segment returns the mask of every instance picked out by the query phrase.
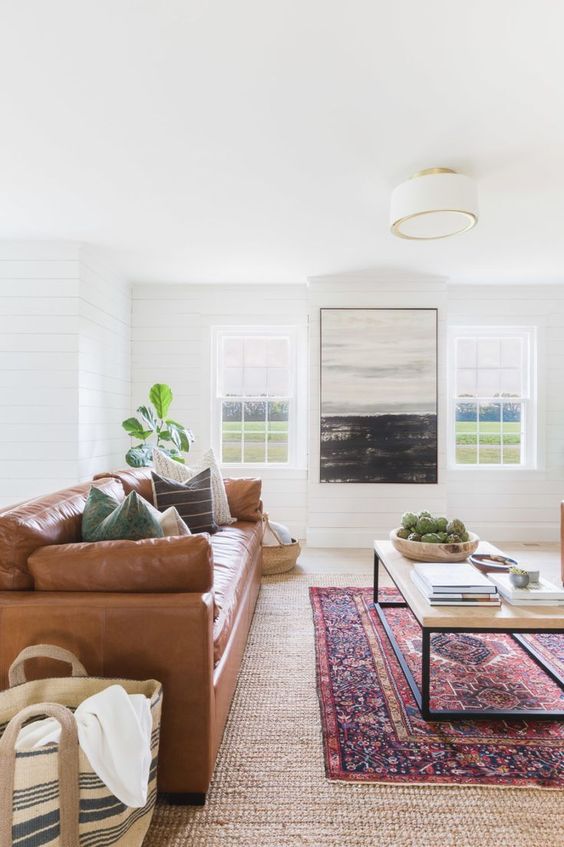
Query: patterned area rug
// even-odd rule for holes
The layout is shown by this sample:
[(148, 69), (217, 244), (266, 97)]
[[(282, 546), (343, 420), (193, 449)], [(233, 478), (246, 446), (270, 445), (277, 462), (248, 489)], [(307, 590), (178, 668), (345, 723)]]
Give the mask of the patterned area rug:
[[(424, 722), (372, 604), (371, 588), (310, 588), (314, 614), (319, 699), (321, 707), (327, 776), (331, 779), (357, 782), (462, 784), (553, 788), (564, 787), (564, 723), (559, 721), (507, 720), (498, 719), (449, 722)], [(509, 635), (438, 634), (432, 636), (431, 709), (537, 709), (564, 710), (564, 693)], [(386, 615), (418, 684), (420, 683), (421, 630), (408, 608), (386, 608)], [(564, 636), (534, 636), (535, 647), (561, 671), (564, 664)], [(384, 589), (387, 599), (398, 599), (393, 589)]]

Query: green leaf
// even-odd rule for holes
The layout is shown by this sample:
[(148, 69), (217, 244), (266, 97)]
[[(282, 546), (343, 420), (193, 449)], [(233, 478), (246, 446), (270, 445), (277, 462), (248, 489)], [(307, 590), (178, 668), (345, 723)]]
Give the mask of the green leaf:
[(150, 388), (149, 398), (155, 408), (157, 416), (161, 419), (166, 418), (167, 413), (173, 399), (173, 394), (170, 386), (163, 384), (155, 384)]
[(163, 430), (158, 430), (158, 441), (173, 441), (172, 435), (168, 429), (161, 429)]
[(127, 452), (125, 457), (128, 465), (137, 468), (150, 466), (152, 457), (152, 449), (150, 446), (141, 444), (131, 448)]
[(184, 458), (180, 452), (174, 447), (170, 448), (162, 447), (161, 450), (170, 458), (177, 462), (181, 464), (185, 464)]
[(142, 424), (137, 418), (132, 417), (122, 421), (122, 426), (130, 436), (143, 440), (143, 441), (152, 434), (152, 430), (144, 431)]
[(191, 444), (195, 439), (192, 432), (181, 424), (171, 419), (167, 419), (166, 423), (171, 430), (175, 430), (178, 434), (180, 439), (180, 449), (185, 452), (189, 452)]
[(153, 409), (151, 407), (142, 405), (138, 407), (137, 411), (140, 416), (142, 420), (153, 433), (156, 429), (157, 425), (157, 420), (154, 413)]

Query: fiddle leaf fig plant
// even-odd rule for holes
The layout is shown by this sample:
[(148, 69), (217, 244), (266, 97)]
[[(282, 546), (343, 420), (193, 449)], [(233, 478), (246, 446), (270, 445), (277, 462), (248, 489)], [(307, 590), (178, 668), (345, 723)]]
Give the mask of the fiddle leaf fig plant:
[(137, 408), (137, 417), (130, 417), (122, 422), (122, 427), (132, 438), (139, 442), (128, 450), (125, 458), (130, 467), (141, 467), (150, 466), (154, 447), (158, 448), (179, 463), (184, 463), (183, 453), (188, 453), (195, 438), (189, 428), (167, 416), (173, 400), (173, 393), (169, 385), (157, 383), (152, 386), (149, 393), (150, 405), (142, 405)]

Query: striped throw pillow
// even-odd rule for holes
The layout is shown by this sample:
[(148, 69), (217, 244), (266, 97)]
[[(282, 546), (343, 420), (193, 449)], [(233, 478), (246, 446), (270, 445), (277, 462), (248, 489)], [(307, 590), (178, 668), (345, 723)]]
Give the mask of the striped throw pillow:
[(159, 511), (164, 511), (172, 506), (176, 508), (181, 518), (187, 525), (192, 533), (205, 532), (213, 533), (217, 531), (218, 527), (214, 520), (213, 511), (213, 502), (211, 484), (211, 472), (209, 468), (195, 476), (184, 484), (161, 476), (152, 471), (152, 478), (154, 501)]

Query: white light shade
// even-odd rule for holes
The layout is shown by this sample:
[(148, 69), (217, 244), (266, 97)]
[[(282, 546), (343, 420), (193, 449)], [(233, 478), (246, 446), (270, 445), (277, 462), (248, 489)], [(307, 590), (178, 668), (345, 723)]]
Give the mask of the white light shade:
[(418, 240), (427, 240), (448, 237), (465, 231), (476, 225), (478, 218), (477, 192), (473, 181), (468, 177), (446, 168), (432, 168), (421, 172), (394, 188), (391, 199), (391, 229), (394, 234), (402, 238)]

